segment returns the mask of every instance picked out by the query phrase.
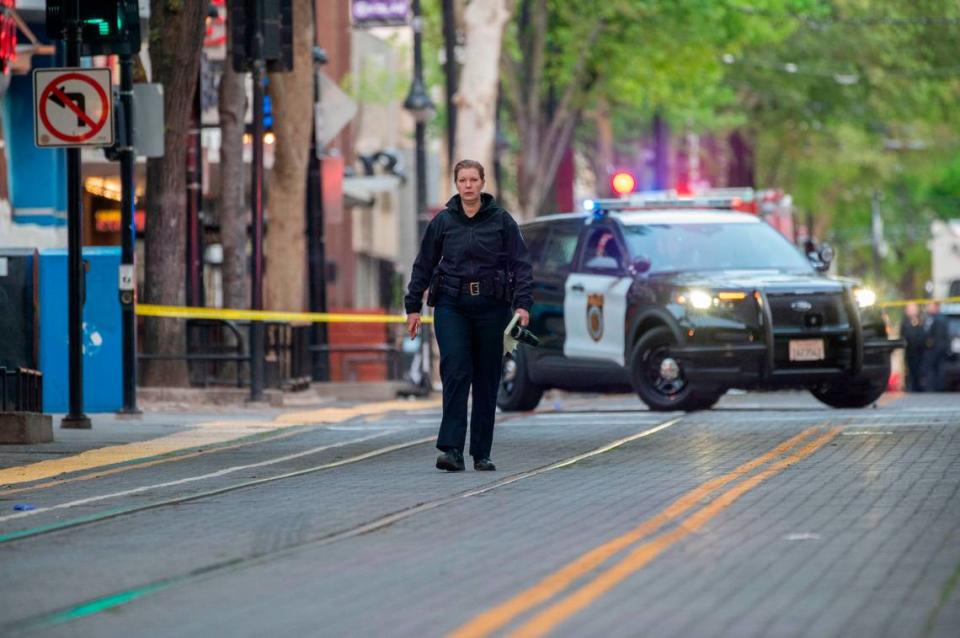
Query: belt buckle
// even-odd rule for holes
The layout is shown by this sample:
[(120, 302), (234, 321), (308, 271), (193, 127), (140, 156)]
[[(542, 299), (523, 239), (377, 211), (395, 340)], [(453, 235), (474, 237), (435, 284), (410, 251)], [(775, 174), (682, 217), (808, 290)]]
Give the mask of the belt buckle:
[(480, 295), (480, 282), (479, 281), (475, 282), (469, 282), (469, 294), (472, 296), (476, 296)]

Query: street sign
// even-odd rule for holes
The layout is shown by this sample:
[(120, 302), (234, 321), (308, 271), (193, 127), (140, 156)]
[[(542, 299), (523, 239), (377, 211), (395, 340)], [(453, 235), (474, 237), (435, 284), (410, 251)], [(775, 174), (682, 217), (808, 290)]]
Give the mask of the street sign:
[(133, 88), (133, 102), (134, 106), (133, 129), (133, 143), (138, 156), (153, 157), (162, 157), (164, 153), (164, 136), (165, 130), (164, 121), (163, 85), (159, 83), (134, 83)]
[(352, 21), (355, 28), (366, 28), (380, 26), (403, 26), (407, 24), (410, 12), (409, 0), (353, 0), (351, 4)]
[(321, 152), (355, 116), (358, 111), (358, 104), (348, 95), (332, 80), (322, 73), (318, 73), (321, 99), (319, 104), (315, 104), (314, 114), (315, 122), (315, 141), (319, 158)]
[(34, 70), (35, 126), (35, 144), (39, 147), (57, 147), (110, 146), (114, 139), (111, 97), (111, 70), (103, 68), (51, 68)]

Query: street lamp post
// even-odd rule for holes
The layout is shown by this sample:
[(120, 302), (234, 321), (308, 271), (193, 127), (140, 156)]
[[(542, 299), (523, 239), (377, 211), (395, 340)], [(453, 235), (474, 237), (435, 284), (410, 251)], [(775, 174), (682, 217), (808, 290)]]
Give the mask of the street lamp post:
[[(425, 138), (426, 124), (434, 115), (435, 107), (425, 89), (423, 78), (422, 51), (422, 41), (421, 37), (422, 23), (420, 8), (420, 0), (412, 0), (412, 23), (414, 39), (414, 59), (413, 78), (410, 90), (404, 102), (404, 108), (411, 113), (415, 121), (416, 217), (419, 223), (421, 215), (425, 213), (427, 207), (426, 178), (426, 143)], [(431, 375), (430, 339), (424, 329), (422, 336), (424, 374), (423, 378), (428, 388)], [(418, 237), (423, 231), (418, 222)]]

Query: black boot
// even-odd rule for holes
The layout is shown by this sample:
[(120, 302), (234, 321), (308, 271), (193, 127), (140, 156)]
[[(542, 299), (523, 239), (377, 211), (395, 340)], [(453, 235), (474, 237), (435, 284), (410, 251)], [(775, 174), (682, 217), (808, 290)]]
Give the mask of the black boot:
[(494, 463), (488, 458), (482, 458), (478, 459), (474, 459), (474, 471), (495, 471), (496, 467)]
[(464, 471), (465, 467), (464, 460), (462, 452), (455, 450), (448, 450), (439, 455), (436, 462), (437, 469), (453, 472)]

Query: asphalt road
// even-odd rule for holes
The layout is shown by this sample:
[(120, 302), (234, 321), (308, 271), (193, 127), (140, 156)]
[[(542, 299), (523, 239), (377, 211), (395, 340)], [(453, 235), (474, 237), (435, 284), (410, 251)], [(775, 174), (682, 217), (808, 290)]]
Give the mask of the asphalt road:
[[(715, 410), (690, 414), (649, 413), (632, 397), (571, 396), (545, 401), (537, 413), (499, 416), (494, 448), (497, 473), (445, 473), (433, 469), (437, 411), (361, 416), (334, 426), (289, 428), (279, 435), (160, 463), (82, 472), (0, 491), (0, 635), (61, 636), (738, 636), (960, 636), (960, 395), (885, 396), (875, 409), (831, 411), (802, 393), (728, 395)], [(29, 499), (37, 510), (14, 511), (9, 504)]]

